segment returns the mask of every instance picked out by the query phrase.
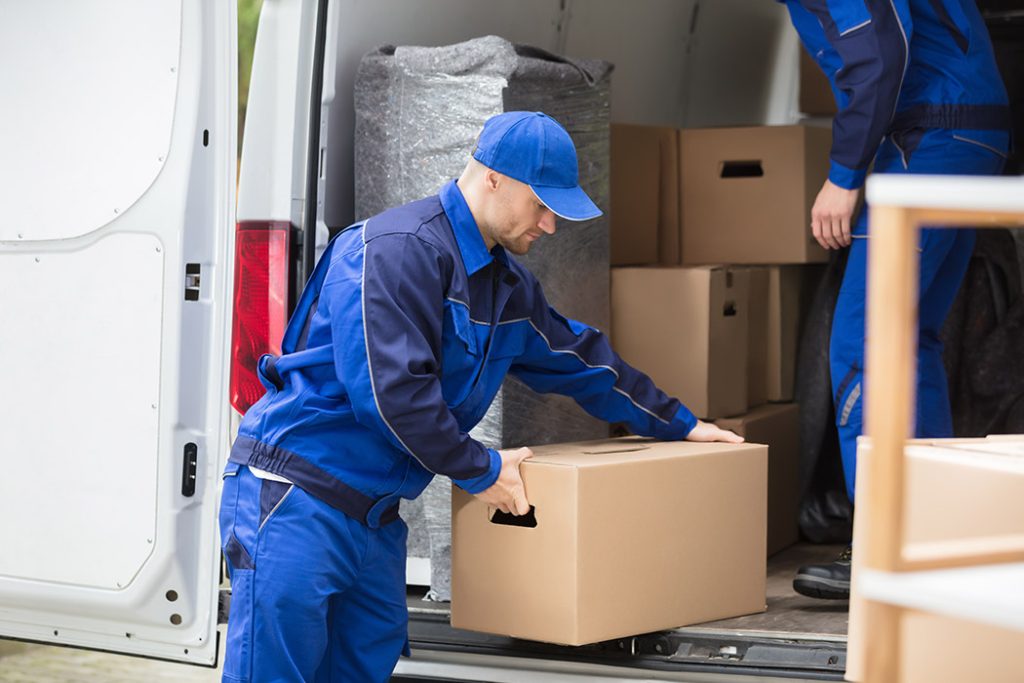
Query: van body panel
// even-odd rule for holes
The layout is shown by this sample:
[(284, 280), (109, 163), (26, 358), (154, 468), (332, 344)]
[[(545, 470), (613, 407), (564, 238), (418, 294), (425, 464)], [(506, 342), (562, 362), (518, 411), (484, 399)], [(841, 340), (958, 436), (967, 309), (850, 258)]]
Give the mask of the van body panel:
[[(31, 241), (74, 238), (97, 230), (128, 210), (149, 188), (167, 161), (179, 75), (182, 16), (180, 2), (136, 3), (125, 0), (107, 0), (73, 4), (46, 12), (30, 3), (5, 3), (0, 31), (0, 58), (8, 67), (0, 71), (0, 93), (13, 94), (19, 106), (5, 106), (0, 118), (0, 146), (6, 159), (0, 167), (0, 192), (15, 201), (4, 201), (5, 219), (0, 225), (0, 241)], [(106, 22), (93, 20), (99, 12), (119, 19)], [(134, 58), (124, 59), (129, 50)]]
[[(233, 248), (237, 65), (235, 4), (229, 1), (163, 0), (140, 6), (130, 0), (104, 0), (55, 9), (48, 3), (8, 3), (0, 30), (0, 48), (31, 88), (17, 89), (0, 116), (4, 136), (21, 121), (41, 121), (55, 129), (29, 126), (33, 139), (14, 138), (14, 159), (29, 159), (34, 148), (48, 155), (17, 170), (4, 158), (3, 173), (21, 172), (16, 182), (0, 186), (1, 205), (18, 208), (21, 236), (0, 236), (0, 352), (5, 360), (4, 391), (0, 393), (0, 448), (5, 465), (0, 498), (0, 636), (213, 665), (216, 659), (220, 556), (216, 525), (220, 470), (226, 457), (228, 357)], [(69, 148), (59, 154), (47, 133)], [(28, 42), (11, 34), (32, 29)]]
[(318, 0), (265, 0), (262, 6), (254, 50), (246, 119), (242, 138), (242, 158), (246, 160), (240, 167), (238, 194), (238, 221), (289, 221), (294, 227), (302, 224), (307, 166), (307, 149), (314, 33)]

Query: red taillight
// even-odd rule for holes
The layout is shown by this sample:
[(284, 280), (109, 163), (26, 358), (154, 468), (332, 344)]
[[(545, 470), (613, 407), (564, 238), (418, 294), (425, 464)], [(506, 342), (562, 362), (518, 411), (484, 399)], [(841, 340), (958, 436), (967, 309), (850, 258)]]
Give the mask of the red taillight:
[(235, 410), (243, 414), (266, 392), (256, 373), (257, 360), (265, 353), (279, 353), (288, 313), (288, 281), (289, 223), (278, 221), (245, 221), (237, 223), (235, 251), (234, 303), (230, 392), (230, 401)]

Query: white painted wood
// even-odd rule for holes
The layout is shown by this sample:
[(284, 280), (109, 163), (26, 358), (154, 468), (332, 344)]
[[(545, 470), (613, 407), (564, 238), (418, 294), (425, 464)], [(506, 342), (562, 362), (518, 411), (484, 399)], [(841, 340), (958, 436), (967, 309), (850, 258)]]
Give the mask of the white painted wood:
[(866, 199), (870, 204), (897, 207), (981, 211), (1024, 211), (1024, 177), (928, 175), (897, 175), (877, 174), (869, 177), (866, 186)]
[(863, 569), (858, 581), (861, 594), (866, 599), (907, 608), (934, 613), (1024, 632), (1024, 563), (1011, 563), (955, 569), (894, 573)]

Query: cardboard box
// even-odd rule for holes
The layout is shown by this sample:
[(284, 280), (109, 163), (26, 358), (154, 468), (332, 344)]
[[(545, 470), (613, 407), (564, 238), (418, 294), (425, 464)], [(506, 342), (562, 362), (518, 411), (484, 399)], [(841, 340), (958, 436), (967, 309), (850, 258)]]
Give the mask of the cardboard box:
[(902, 618), (900, 631), (902, 648), (900, 660), (901, 681), (933, 683), (963, 683), (967, 682), (1002, 683), (1020, 683), (1024, 678), (1024, 632), (1016, 631), (932, 614), (909, 611)]
[(810, 209), (828, 174), (831, 133), (829, 129), (798, 126), (686, 129), (680, 135), (680, 158), (682, 193), (682, 261), (684, 265), (725, 263), (736, 264), (790, 264), (827, 261), (827, 252), (814, 240), (810, 226)]
[(748, 386), (747, 390), (749, 407), (758, 406), (768, 402), (769, 352), (769, 312), (770, 302), (769, 289), (770, 281), (769, 272), (766, 267), (752, 267), (747, 269), (749, 274), (748, 327)]
[(799, 266), (776, 267), (768, 267), (768, 307), (766, 341), (767, 345), (766, 384), (767, 401), (788, 402), (794, 400), (797, 357), (804, 286), (807, 273)]
[(716, 425), (735, 432), (750, 442), (768, 445), (767, 516), (767, 552), (769, 556), (795, 543), (799, 538), (798, 519), (799, 497), (800, 417), (798, 404), (765, 404), (742, 416), (717, 420)]
[(800, 327), (805, 301), (806, 281), (810, 278), (804, 266), (766, 266), (747, 268), (750, 279), (748, 354), (748, 404), (752, 407), (767, 402), (789, 402), (794, 399), (797, 355)]
[[(1024, 544), (1024, 435), (1001, 435), (972, 439), (908, 439), (906, 448), (905, 537), (904, 554), (910, 557), (935, 549), (936, 545), (962, 542), (968, 545), (981, 539), (999, 538)], [(864, 600), (859, 596), (855, 582), (850, 603), (849, 637), (852, 645), (848, 653), (846, 679), (862, 682), (866, 666)], [(858, 510), (854, 526), (854, 547), (866, 545), (866, 507), (871, 500), (862, 475), (871, 456), (871, 442), (867, 437), (858, 438)], [(907, 642), (907, 665), (920, 672), (939, 670), (923, 659), (924, 645), (917, 647)], [(999, 630), (960, 623), (959, 628), (974, 641)], [(950, 673), (963, 670), (967, 663), (954, 659), (948, 661)], [(863, 566), (863, 557), (855, 552), (853, 558), (854, 578)], [(993, 642), (1007, 642), (1008, 633), (995, 633)], [(990, 680), (982, 677), (942, 678), (934, 680)], [(915, 676), (904, 680), (933, 680)], [(978, 652), (956, 646), (959, 652)], [(928, 647), (938, 647), (934, 640)], [(1008, 680), (1002, 676), (991, 680)]]
[(694, 268), (612, 268), (612, 345), (627, 362), (649, 375), (663, 391), (678, 398), (700, 418), (711, 419), (741, 414), (747, 410), (747, 363), (749, 274), (747, 270), (719, 266)]
[(828, 79), (814, 60), (805, 50), (801, 49), (799, 67), (800, 84), (799, 97), (799, 111), (807, 115), (814, 116), (834, 116), (837, 111), (835, 98)]
[(579, 645), (765, 610), (765, 493), (767, 450), (764, 446), (652, 441), (630, 438), (537, 447), (520, 468), (536, 523), (533, 528), (495, 524), (486, 504), (458, 489), (453, 491), (453, 591), (451, 622), (453, 627), (568, 645)]
[(611, 265), (676, 265), (680, 263), (678, 133), (675, 128), (614, 124), (611, 128), (611, 235)]

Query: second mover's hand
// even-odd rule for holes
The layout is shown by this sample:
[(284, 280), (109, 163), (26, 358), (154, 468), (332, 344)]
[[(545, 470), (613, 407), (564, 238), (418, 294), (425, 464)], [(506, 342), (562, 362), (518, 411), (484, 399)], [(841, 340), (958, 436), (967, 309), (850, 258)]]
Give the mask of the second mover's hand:
[(475, 496), (490, 506), (494, 507), (503, 512), (515, 515), (526, 515), (530, 510), (519, 468), (520, 463), (533, 455), (532, 451), (527, 447), (497, 451), (502, 458), (502, 467), (498, 478), (492, 486)]
[(827, 179), (816, 199), (811, 211), (811, 225), (813, 236), (824, 249), (836, 249), (849, 246), (852, 240), (851, 236), (853, 215), (857, 205), (859, 190), (850, 190), (837, 186)]

